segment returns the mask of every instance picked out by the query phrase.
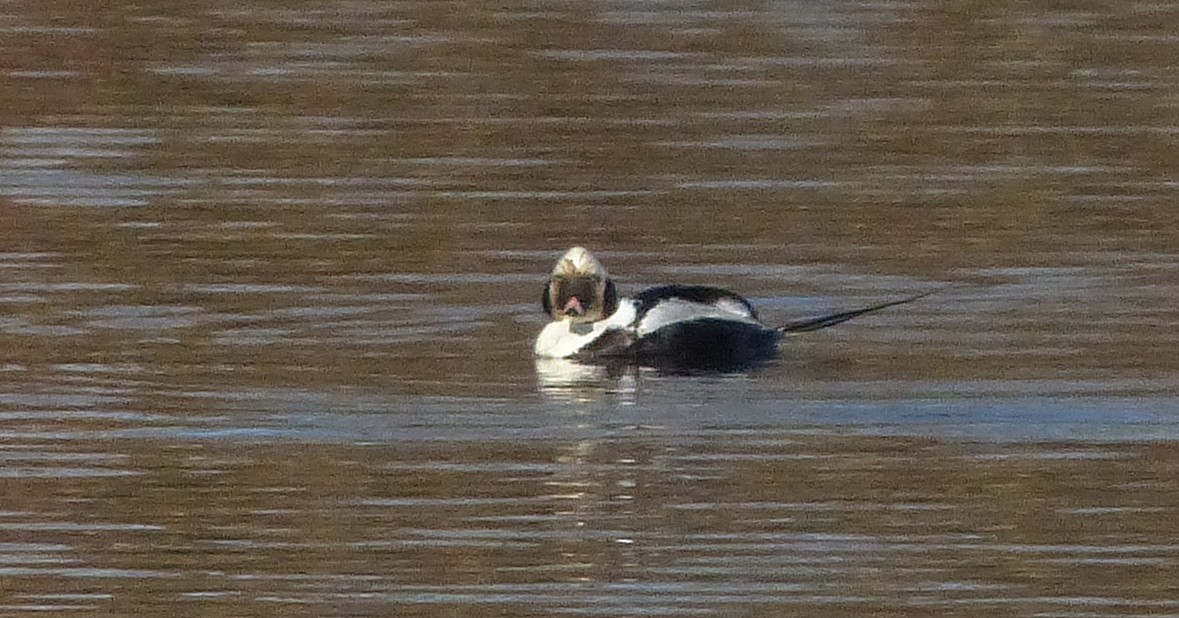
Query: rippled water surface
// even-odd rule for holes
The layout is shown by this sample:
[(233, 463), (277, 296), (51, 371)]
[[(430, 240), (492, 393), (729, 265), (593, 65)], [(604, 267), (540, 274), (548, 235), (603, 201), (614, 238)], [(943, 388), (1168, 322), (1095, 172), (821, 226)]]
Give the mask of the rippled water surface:
[[(5, 615), (464, 616), (1013, 616), (1077, 618), (1179, 615), (1179, 278), (1179, 8), (1169, 3), (665, 1), (78, 3), (0, 0), (0, 612)], [(543, 321), (537, 297), (554, 257), (573, 243), (593, 248), (626, 292), (665, 282), (720, 284), (748, 295), (771, 324), (939, 289), (923, 300), (785, 342), (782, 360), (748, 374), (687, 377), (632, 370), (618, 375), (529, 355)]]

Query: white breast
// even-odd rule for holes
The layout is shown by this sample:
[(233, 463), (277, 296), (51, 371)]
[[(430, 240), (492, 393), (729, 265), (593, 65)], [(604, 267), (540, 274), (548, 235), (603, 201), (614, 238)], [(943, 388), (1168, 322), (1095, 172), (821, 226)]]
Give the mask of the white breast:
[(539, 334), (534, 345), (534, 353), (538, 356), (550, 358), (567, 358), (575, 355), (610, 329), (630, 328), (636, 316), (634, 301), (620, 298), (618, 310), (606, 319), (588, 324), (574, 324), (567, 320), (554, 321), (545, 326)]
[(636, 331), (637, 336), (644, 336), (668, 324), (685, 321), (708, 318), (729, 320), (752, 324), (761, 324), (750, 311), (747, 306), (733, 299), (723, 298), (714, 303), (699, 303), (677, 298), (671, 298), (661, 301), (648, 311), (638, 323)]

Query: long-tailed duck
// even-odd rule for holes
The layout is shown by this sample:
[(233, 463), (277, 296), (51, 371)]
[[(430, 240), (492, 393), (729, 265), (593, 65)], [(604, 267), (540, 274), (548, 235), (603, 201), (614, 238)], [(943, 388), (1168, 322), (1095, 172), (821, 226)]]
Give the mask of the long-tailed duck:
[(764, 325), (748, 300), (730, 291), (710, 286), (670, 285), (648, 288), (632, 298), (620, 298), (604, 266), (586, 249), (574, 246), (559, 259), (545, 285), (542, 300), (544, 310), (554, 319), (537, 336), (533, 352), (539, 357), (572, 359), (590, 363), (624, 363), (681, 369), (719, 370), (747, 368), (777, 356), (777, 344), (785, 333), (810, 331), (828, 327), (862, 315), (925, 297), (929, 292), (864, 308), (793, 322), (777, 328)]

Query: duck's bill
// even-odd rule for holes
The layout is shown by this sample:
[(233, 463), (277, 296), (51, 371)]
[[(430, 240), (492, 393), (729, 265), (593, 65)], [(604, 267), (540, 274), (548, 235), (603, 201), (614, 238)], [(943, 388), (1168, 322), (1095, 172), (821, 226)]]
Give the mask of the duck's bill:
[(580, 317), (585, 315), (585, 309), (580, 300), (580, 299), (575, 296), (571, 296), (566, 302), (562, 310), (565, 315), (571, 317)]

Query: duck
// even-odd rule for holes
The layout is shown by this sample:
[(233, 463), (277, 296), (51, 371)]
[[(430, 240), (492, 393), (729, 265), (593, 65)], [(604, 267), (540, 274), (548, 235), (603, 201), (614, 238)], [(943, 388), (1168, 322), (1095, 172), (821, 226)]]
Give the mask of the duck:
[(600, 261), (587, 249), (575, 245), (558, 259), (542, 289), (542, 308), (551, 320), (539, 333), (532, 349), (538, 359), (567, 359), (586, 364), (636, 365), (681, 371), (717, 371), (749, 369), (778, 357), (780, 341), (786, 334), (824, 329), (868, 313), (917, 300), (934, 292), (928, 292), (867, 307), (802, 320), (775, 327), (763, 323), (751, 302), (733, 291), (713, 286), (671, 284), (647, 288), (631, 297), (620, 297), (616, 285)]

